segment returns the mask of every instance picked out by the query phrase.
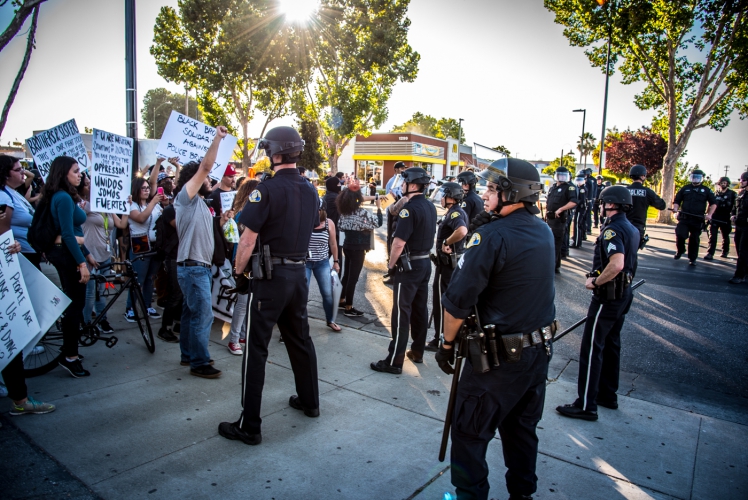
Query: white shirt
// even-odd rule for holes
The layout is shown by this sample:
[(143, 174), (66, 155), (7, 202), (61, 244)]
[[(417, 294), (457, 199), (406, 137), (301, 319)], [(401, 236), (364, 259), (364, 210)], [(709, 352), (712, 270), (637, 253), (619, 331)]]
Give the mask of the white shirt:
[[(154, 207), (148, 219), (143, 223), (139, 223), (130, 218), (128, 220), (131, 235), (141, 235), (148, 232), (150, 242), (155, 242), (156, 239), (155, 224), (163, 210), (159, 202)], [(131, 203), (129, 208), (130, 212), (135, 211), (143, 212), (147, 209), (147, 205), (139, 205), (135, 203)]]

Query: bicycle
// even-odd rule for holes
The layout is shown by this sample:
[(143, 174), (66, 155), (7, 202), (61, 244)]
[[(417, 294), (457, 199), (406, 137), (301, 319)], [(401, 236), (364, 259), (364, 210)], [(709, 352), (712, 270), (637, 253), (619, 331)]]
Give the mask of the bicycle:
[[(98, 325), (107, 312), (126, 290), (133, 294), (132, 303), (135, 319), (148, 351), (154, 354), (155, 346), (153, 334), (141, 289), (137, 281), (137, 275), (132, 266), (132, 262), (147, 257), (157, 255), (153, 252), (136, 256), (132, 261), (115, 262), (99, 268), (96, 274), (90, 275), (96, 282), (96, 299), (103, 297), (107, 298), (111, 297), (102, 312), (98, 314), (92, 322), (82, 326), (79, 344), (85, 347), (91, 346), (100, 340), (104, 342), (108, 348), (114, 347), (119, 340), (115, 335), (104, 336)], [(56, 367), (61, 356), (63, 338), (59, 318), (54, 327), (45, 334), (36, 346), (39, 353), (24, 357), (24, 375), (29, 378), (45, 374)], [(101, 274), (109, 269), (113, 271), (115, 267), (125, 268), (121, 273)], [(103, 295), (99, 290), (99, 284), (105, 284)], [(115, 285), (120, 285), (118, 290)], [(43, 346), (43, 350), (37, 348)]]

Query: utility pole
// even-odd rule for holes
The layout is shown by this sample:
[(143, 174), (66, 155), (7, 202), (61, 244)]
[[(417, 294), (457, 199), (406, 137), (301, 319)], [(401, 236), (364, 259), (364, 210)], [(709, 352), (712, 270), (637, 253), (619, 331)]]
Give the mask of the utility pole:
[(136, 31), (135, 0), (125, 0), (125, 48), (126, 52), (125, 56), (126, 70), (126, 124), (127, 136), (134, 140), (133, 155), (133, 173), (139, 171), (138, 166), (138, 144), (137, 109), (137, 86), (136, 63)]
[[(600, 150), (600, 162), (598, 174), (601, 174), (603, 169), (605, 168), (605, 156), (604, 152), (606, 131), (607, 107), (609, 86), (610, 66), (610, 60), (612, 40), (612, 32), (613, 28), (612, 23), (612, 7), (609, 2), (604, 2), (608, 11), (608, 37), (607, 52), (605, 72), (606, 73), (604, 99), (603, 115)], [(599, 0), (598, 3), (602, 4)]]
[(725, 165), (724, 169), (725, 171), (725, 175), (723, 176), (727, 177), (728, 169), (729, 171), (730, 167), (729, 165)]

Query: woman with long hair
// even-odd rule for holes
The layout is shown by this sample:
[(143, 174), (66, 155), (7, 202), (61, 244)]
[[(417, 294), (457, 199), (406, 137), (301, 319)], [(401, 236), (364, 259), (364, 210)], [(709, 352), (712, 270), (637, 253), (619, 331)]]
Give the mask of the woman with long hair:
[(0, 234), (4, 234), (8, 229), (12, 229), (15, 240), (21, 244), (21, 253), (40, 270), (41, 255), (35, 252), (27, 240), (27, 233), (33, 218), (34, 210), (31, 204), (16, 190), (25, 183), (24, 171), (18, 159), (7, 155), (0, 155), (0, 211), (4, 212), (6, 216), (0, 221)]
[(82, 226), (86, 220), (86, 214), (78, 205), (80, 198), (77, 188), (81, 181), (81, 172), (76, 159), (64, 155), (54, 159), (49, 170), (38, 209), (43, 210), (48, 203), (55, 228), (59, 233), (51, 250), (46, 254), (47, 260), (57, 269), (63, 292), (71, 299), (71, 303), (64, 313), (61, 322), (63, 338), (62, 353), (59, 364), (77, 378), (89, 376), (89, 372), (83, 368), (78, 355), (78, 344), (83, 311), (85, 304), (86, 287), (90, 277), (87, 263), (95, 268), (98, 264), (85, 245)]
[[(132, 183), (130, 211), (128, 220), (130, 232), (131, 247), (129, 251), (130, 261), (137, 256), (133, 251), (133, 242), (137, 240), (143, 240), (147, 237), (148, 243), (152, 249), (156, 239), (155, 224), (163, 210), (160, 204), (165, 195), (151, 192), (151, 184), (148, 179), (141, 177), (136, 177)], [(133, 268), (137, 274), (137, 279), (142, 291), (149, 317), (158, 319), (162, 316), (151, 306), (152, 302), (154, 283), (154, 279), (159, 267), (159, 261), (152, 257), (145, 257), (132, 262)], [(128, 294), (125, 317), (128, 322), (136, 322), (135, 315), (132, 306), (132, 295)]]
[(365, 198), (361, 192), (358, 180), (349, 181), (348, 189), (342, 191), (335, 200), (339, 214), (339, 229), (345, 233), (343, 248), (345, 258), (343, 276), (342, 280), (344, 301), (342, 297), (338, 307), (345, 307), (344, 314), (350, 317), (364, 315), (353, 307), (353, 299), (356, 285), (363, 267), (366, 252), (373, 249), (371, 245), (372, 233), (375, 228), (381, 227), (383, 220), (379, 198), (375, 199), (377, 210), (376, 217), (369, 211), (361, 207)]
[[(314, 275), (321, 294), (328, 328), (336, 332), (340, 332), (342, 328), (332, 321), (333, 307), (331, 272), (329, 260), (330, 255), (337, 257), (337, 243), (334, 222), (328, 218), (325, 209), (319, 209), (319, 223), (314, 229), (311, 236), (306, 264), (306, 270), (307, 284), (310, 285), (312, 273)], [(334, 259), (333, 268), (336, 272), (340, 272), (338, 260)]]

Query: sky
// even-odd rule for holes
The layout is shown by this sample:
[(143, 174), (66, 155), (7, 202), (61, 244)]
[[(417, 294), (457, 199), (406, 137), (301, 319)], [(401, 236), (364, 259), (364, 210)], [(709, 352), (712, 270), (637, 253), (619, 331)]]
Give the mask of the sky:
[[(409, 119), (415, 111), (438, 117), (462, 118), (468, 143), (507, 147), (514, 156), (530, 160), (550, 160), (574, 147), (582, 130), (582, 113), (572, 113), (573, 109), (587, 109), (585, 130), (600, 139), (603, 113), (604, 74), (590, 65), (581, 48), (571, 47), (541, 0), (411, 0), (408, 15), (412, 23), (409, 35), (410, 45), (421, 54), (417, 79), (412, 83), (396, 85), (389, 103), (389, 117), (379, 131), (387, 131)], [(0, 140), (2, 144), (31, 137), (33, 131), (46, 129), (75, 117), (80, 129), (93, 127), (125, 135), (124, 0), (49, 0), (41, 6), (36, 41), (36, 48)], [(692, 135), (685, 158), (692, 165), (697, 164), (711, 176), (724, 176), (724, 165), (731, 165), (727, 175), (735, 178), (748, 167), (748, 120), (742, 122), (735, 111), (729, 126), (722, 133), (702, 128)], [(137, 67), (139, 108), (147, 91), (161, 86), (178, 93), (183, 89), (160, 78), (150, 51), (155, 19), (161, 5), (177, 6), (177, 0), (140, 0), (137, 4)], [(617, 73), (610, 81), (607, 126), (634, 130), (651, 123), (653, 112), (639, 110), (633, 103), (634, 95), (644, 87), (640, 84), (623, 86)], [(0, 54), (0, 94), (5, 100), (23, 56), (27, 24), (19, 34)], [(0, 8), (0, 26), (6, 27), (12, 15), (11, 7)], [(251, 136), (259, 135), (265, 118), (259, 115), (250, 126)], [(274, 121), (272, 125), (294, 125), (293, 116)]]

